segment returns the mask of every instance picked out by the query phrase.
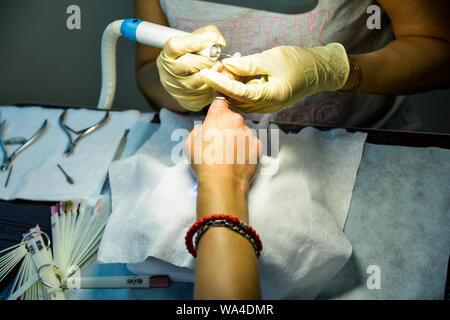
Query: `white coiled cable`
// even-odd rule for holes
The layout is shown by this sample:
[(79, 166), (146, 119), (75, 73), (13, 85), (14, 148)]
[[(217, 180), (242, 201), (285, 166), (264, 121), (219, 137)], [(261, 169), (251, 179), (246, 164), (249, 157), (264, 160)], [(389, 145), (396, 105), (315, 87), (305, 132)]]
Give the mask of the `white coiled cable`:
[[(116, 86), (116, 46), (118, 38), (123, 35), (124, 37), (134, 41), (154, 47), (162, 49), (167, 41), (173, 36), (181, 36), (190, 34), (187, 32), (156, 24), (136, 19), (121, 19), (110, 23), (103, 32), (101, 44), (101, 68), (102, 80), (101, 91), (97, 107), (97, 109), (110, 109), (113, 103)], [(215, 61), (221, 56), (221, 46), (218, 44), (213, 44), (196, 53)]]
[(116, 86), (116, 46), (118, 38), (121, 36), (121, 26), (124, 20), (117, 20), (109, 24), (103, 33), (101, 43), (101, 66), (102, 80), (101, 91), (97, 107), (99, 109), (110, 109), (112, 105), (114, 98)]

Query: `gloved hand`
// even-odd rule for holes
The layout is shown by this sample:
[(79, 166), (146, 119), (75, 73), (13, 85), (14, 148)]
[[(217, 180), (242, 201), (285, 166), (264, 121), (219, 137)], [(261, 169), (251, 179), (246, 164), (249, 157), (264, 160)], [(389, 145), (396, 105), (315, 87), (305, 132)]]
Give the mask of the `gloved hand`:
[(207, 58), (193, 53), (197, 52), (215, 43), (226, 46), (226, 42), (216, 26), (209, 25), (201, 28), (186, 36), (176, 36), (169, 39), (157, 59), (157, 66), (161, 83), (168, 93), (172, 96), (185, 108), (192, 111), (199, 111), (212, 101), (214, 90), (202, 80), (199, 74), (200, 69), (211, 68), (219, 69), (222, 64), (218, 61), (214, 62)]
[[(262, 143), (253, 133), (245, 123), (243, 117), (239, 114), (229, 109), (228, 103), (223, 100), (214, 100), (211, 104), (206, 117), (203, 123), (192, 130), (184, 145), (184, 151), (191, 164), (192, 169), (196, 176), (199, 183), (206, 180), (213, 181), (218, 185), (225, 182), (239, 182), (238, 184), (248, 185), (254, 176), (256, 171), (263, 147)], [(227, 69), (221, 68), (220, 73), (230, 79), (235, 79), (235, 75), (231, 74)], [(238, 53), (233, 56), (241, 56)]]
[(258, 78), (253, 78), (246, 82), (235, 81), (213, 70), (202, 70), (200, 74), (205, 83), (236, 101), (232, 106), (244, 112), (274, 113), (297, 102), (303, 98), (321, 91), (332, 91), (340, 89), (345, 85), (350, 71), (349, 60), (345, 49), (341, 44), (333, 43), (323, 47), (305, 48), (290, 46), (280, 46), (254, 55), (224, 59), (223, 63), (228, 70), (242, 78), (246, 76), (262, 76)]

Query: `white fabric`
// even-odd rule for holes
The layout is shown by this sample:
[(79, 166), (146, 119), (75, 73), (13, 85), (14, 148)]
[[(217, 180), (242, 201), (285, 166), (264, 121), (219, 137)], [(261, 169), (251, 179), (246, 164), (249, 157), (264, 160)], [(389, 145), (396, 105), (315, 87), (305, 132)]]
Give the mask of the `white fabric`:
[[(258, 175), (252, 185), (249, 196), (249, 222), (260, 235), (264, 246), (259, 262), (263, 298), (314, 298), (326, 284), (347, 261), (351, 253), (351, 245), (342, 230), (350, 204), (351, 196), (366, 134), (360, 133), (349, 133), (344, 130), (321, 132), (312, 128), (306, 128), (296, 135), (287, 135), (280, 132), (279, 171), (274, 175)], [(187, 253), (184, 244), (185, 232), (196, 219), (195, 180), (188, 165), (181, 162), (174, 166), (169, 164), (171, 139), (172, 130), (178, 125), (191, 130), (194, 119), (163, 110), (160, 115), (162, 124), (160, 128), (143, 146), (135, 156), (113, 163), (110, 169), (112, 196), (112, 214), (105, 231), (99, 251), (98, 260), (103, 263), (141, 263), (149, 257), (154, 257), (176, 265), (194, 270), (196, 261)], [(268, 165), (277, 160), (269, 157)]]
[[(0, 121), (6, 119), (7, 125), (4, 131), (4, 138), (22, 136), (28, 139), (39, 129), (45, 119), (49, 120), (44, 133), (39, 139), (26, 149), (14, 160), (12, 173), (7, 187), (3, 188), (9, 171), (0, 172), (0, 199), (6, 200), (19, 199), (50, 201), (85, 199), (99, 191), (103, 182), (117, 146), (126, 127), (132, 128), (140, 115), (139, 111), (110, 112), (110, 117), (103, 127), (82, 139), (75, 149), (73, 154), (68, 157), (63, 154), (68, 142), (68, 138), (58, 122), (59, 117), (64, 110), (55, 108), (27, 107), (15, 107), (5, 106), (0, 108)], [(69, 109), (64, 122), (74, 130), (84, 129), (96, 123), (104, 117), (105, 111), (82, 109)], [(72, 185), (67, 182), (65, 177), (57, 167), (58, 163), (73, 179), (75, 183)], [(19, 146), (10, 144), (7, 148), (9, 155)], [(74, 140), (76, 135), (72, 134)]]

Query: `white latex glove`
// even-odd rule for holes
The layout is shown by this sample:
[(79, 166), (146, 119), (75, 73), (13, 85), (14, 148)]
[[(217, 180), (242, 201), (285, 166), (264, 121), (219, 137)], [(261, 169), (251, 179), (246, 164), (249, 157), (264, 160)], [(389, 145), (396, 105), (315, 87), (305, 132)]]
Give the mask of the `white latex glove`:
[[(206, 83), (234, 100), (233, 107), (245, 112), (274, 113), (297, 102), (303, 98), (321, 91), (332, 91), (340, 89), (345, 85), (350, 72), (349, 60), (345, 49), (341, 44), (333, 43), (323, 47), (305, 48), (290, 46), (280, 46), (254, 55), (224, 59), (222, 62), (228, 70), (239, 76), (241, 81), (232, 80), (216, 71), (205, 69), (200, 72), (201, 76)], [(245, 76), (252, 76), (251, 80), (241, 82)], [(262, 76), (259, 78), (252, 78), (255, 76)]]
[(211, 103), (214, 90), (201, 79), (199, 71), (206, 68), (214, 68), (217, 70), (221, 65), (219, 61), (214, 62), (208, 58), (191, 53), (197, 52), (215, 43), (226, 46), (226, 42), (216, 26), (209, 25), (201, 28), (186, 36), (175, 36), (169, 39), (157, 59), (157, 66), (161, 82), (166, 91), (177, 100), (182, 107), (192, 111), (200, 111), (202, 108)]

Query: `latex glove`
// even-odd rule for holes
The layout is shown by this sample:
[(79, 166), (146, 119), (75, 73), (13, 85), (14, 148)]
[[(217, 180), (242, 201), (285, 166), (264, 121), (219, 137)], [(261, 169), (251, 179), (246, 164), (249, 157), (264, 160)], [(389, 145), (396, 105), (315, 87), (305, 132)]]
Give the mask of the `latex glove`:
[(206, 83), (236, 101), (232, 106), (245, 112), (274, 113), (299, 101), (304, 97), (323, 91), (333, 91), (342, 88), (346, 83), (350, 69), (348, 57), (345, 49), (341, 44), (333, 43), (323, 47), (305, 48), (290, 46), (284, 46), (276, 47), (258, 54), (242, 57), (232, 57), (222, 61), (226, 68), (233, 73), (240, 76), (262, 76), (259, 78), (255, 78), (243, 83), (229, 78), (212, 70), (202, 70), (200, 74)]
[(175, 98), (182, 107), (192, 111), (199, 111), (212, 101), (214, 90), (202, 80), (199, 74), (199, 70), (207, 68), (219, 69), (222, 63), (212, 61), (208, 58), (199, 55), (193, 54), (215, 43), (226, 46), (226, 42), (216, 26), (209, 25), (201, 28), (186, 36), (176, 36), (169, 39), (157, 59), (157, 66), (161, 82), (163, 86), (170, 95)]
[[(198, 181), (213, 180), (218, 180), (217, 183), (229, 181), (238, 181), (248, 185), (255, 174), (263, 147), (261, 142), (245, 123), (243, 117), (239, 114), (230, 110), (228, 103), (223, 100), (214, 100), (211, 104), (204, 122), (193, 129), (185, 143), (184, 150)], [(235, 75), (231, 74), (227, 69), (221, 68), (220, 73), (231, 79), (235, 79)], [(237, 52), (234, 56), (241, 56)]]

